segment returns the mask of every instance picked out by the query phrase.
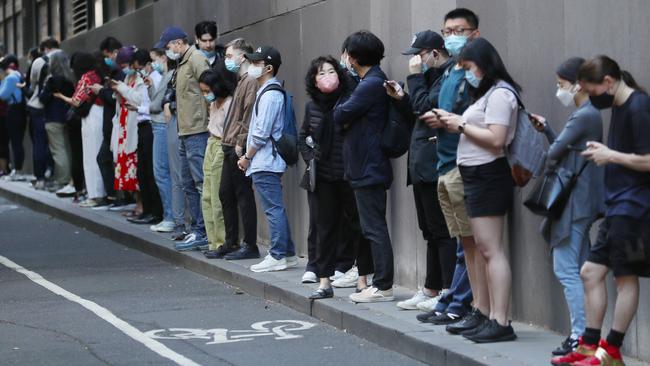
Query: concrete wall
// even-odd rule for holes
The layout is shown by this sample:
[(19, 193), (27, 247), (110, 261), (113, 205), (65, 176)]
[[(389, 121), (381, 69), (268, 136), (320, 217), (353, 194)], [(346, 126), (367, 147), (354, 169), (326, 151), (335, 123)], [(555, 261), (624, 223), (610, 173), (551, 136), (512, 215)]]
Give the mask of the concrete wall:
[[(109, 34), (142, 47), (150, 47), (166, 24), (178, 24), (191, 34), (195, 22), (208, 18), (218, 20), (222, 42), (238, 37), (245, 37), (257, 45), (272, 44), (282, 52), (283, 63), (279, 76), (296, 96), (297, 115), (301, 116), (305, 98), (303, 79), (309, 60), (323, 54), (339, 55), (341, 43), (347, 34), (360, 29), (370, 29), (385, 42), (387, 53), (382, 65), (387, 74), (398, 80), (405, 80), (408, 59), (399, 53), (409, 45), (413, 33), (426, 28), (439, 31), (444, 14), (457, 6), (467, 7), (477, 12), (481, 18), (481, 33), (497, 47), (515, 79), (523, 86), (525, 102), (530, 110), (546, 115), (556, 128), (560, 129), (571, 110), (560, 107), (555, 98), (554, 68), (563, 60), (574, 55), (588, 57), (601, 53), (609, 54), (634, 74), (643, 85), (650, 86), (646, 63), (650, 52), (646, 46), (647, 29), (645, 20), (650, 13), (650, 2), (643, 0), (613, 1), (565, 0), (400, 0), (256, 0), (184, 1), (163, 0), (63, 43), (67, 49), (95, 49), (100, 39)], [(521, 207), (521, 197), (527, 194), (526, 190), (516, 192), (517, 201), (508, 222), (509, 249), (513, 270), (512, 317), (567, 333), (569, 321), (560, 286), (553, 276), (549, 251), (537, 232), (540, 220)], [(395, 250), (397, 284), (413, 288), (423, 285), (425, 270), (425, 245), (418, 230), (411, 189), (406, 188), (406, 159), (394, 161), (395, 180), (389, 194), (388, 219)], [(301, 254), (305, 254), (308, 219), (305, 192), (298, 188), (297, 182), (303, 166), (290, 170), (285, 176), (285, 194), (294, 238)], [(650, 282), (644, 278), (641, 282), (641, 307), (626, 338), (625, 346), (628, 354), (650, 361), (650, 306)], [(266, 227), (260, 214), (260, 237), (266, 237)], [(609, 312), (606, 327), (612, 318)]]

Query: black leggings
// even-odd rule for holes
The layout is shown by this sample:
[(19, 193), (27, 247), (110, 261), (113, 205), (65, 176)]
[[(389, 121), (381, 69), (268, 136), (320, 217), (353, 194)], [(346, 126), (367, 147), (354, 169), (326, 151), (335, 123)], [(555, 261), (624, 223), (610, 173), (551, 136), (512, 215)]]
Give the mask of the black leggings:
[(25, 152), (23, 143), (26, 127), (25, 109), (23, 104), (11, 104), (8, 108), (6, 120), (6, 124), (11, 146), (13, 169), (22, 170), (25, 157)]
[(162, 218), (163, 211), (158, 189), (153, 173), (153, 136), (152, 127), (150, 122), (140, 122), (138, 125), (138, 139), (137, 154), (138, 158), (137, 165), (137, 177), (142, 201), (143, 211), (144, 214), (150, 214), (158, 218)]
[(77, 117), (74, 117), (66, 122), (66, 127), (69, 138), (71, 150), (71, 173), (74, 186), (76, 191), (79, 192), (83, 190), (85, 186), (85, 182), (83, 166), (83, 155), (81, 131), (81, 119)]

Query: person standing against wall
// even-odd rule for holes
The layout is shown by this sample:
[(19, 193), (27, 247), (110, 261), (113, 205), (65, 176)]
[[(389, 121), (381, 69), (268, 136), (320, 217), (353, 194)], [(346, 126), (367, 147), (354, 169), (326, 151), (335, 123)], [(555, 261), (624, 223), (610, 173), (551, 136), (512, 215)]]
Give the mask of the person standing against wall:
[(171, 26), (164, 30), (155, 48), (166, 48), (168, 59), (179, 60), (174, 79), (175, 84), (178, 125), (178, 131), (180, 142), (180, 159), (184, 190), (187, 196), (191, 195), (197, 198), (189, 200), (190, 204), (189, 210), (192, 221), (192, 231), (183, 242), (175, 245), (175, 249), (181, 251), (207, 249), (208, 241), (206, 234), (200, 202), (203, 185), (203, 165), (205, 151), (209, 135), (207, 127), (208, 123), (207, 104), (201, 93), (198, 80), (201, 73), (209, 68), (207, 60), (203, 54), (194, 47), (189, 44), (188, 36), (181, 28)]
[(554, 355), (565, 355), (577, 348), (579, 336), (583, 334), (585, 329), (584, 296), (584, 289), (580, 276), (580, 269), (587, 258), (591, 244), (589, 234), (592, 224), (604, 211), (604, 170), (590, 163), (580, 156), (580, 151), (585, 150), (587, 141), (603, 141), (603, 126), (601, 114), (589, 101), (588, 95), (577, 83), (578, 70), (585, 60), (575, 56), (559, 65), (556, 71), (557, 87), (556, 97), (565, 107), (576, 106), (577, 108), (571, 115), (561, 133), (557, 135), (544, 117), (533, 115), (534, 125), (539, 132), (545, 133), (551, 145), (547, 157), (547, 169), (565, 168), (576, 175), (576, 181), (568, 201), (559, 217), (546, 217), (542, 224), (541, 231), (542, 235), (551, 248), (555, 276), (562, 285), (571, 320), (571, 333), (559, 347), (553, 351)]
[(224, 47), (217, 43), (218, 29), (215, 21), (202, 21), (195, 25), (196, 44), (196, 48), (202, 52), (208, 61), (211, 68), (215, 67), (217, 61), (223, 59), (224, 55)]
[(6, 118), (5, 121), (11, 148), (11, 154), (12, 170), (10, 174), (6, 175), (3, 179), (15, 181), (23, 181), (27, 179), (23, 172), (23, 167), (25, 156), (25, 152), (23, 142), (26, 125), (25, 107), (22, 90), (18, 85), (22, 82), (23, 77), (18, 70), (19, 65), (18, 60), (14, 55), (9, 55), (4, 57), (0, 63), (0, 99), (7, 104)]

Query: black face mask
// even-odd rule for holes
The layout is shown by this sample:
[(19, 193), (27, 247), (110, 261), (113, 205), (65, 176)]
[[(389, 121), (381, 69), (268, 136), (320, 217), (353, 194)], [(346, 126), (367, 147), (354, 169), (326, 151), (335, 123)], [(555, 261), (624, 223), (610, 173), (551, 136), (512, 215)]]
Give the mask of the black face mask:
[(596, 96), (590, 96), (589, 98), (591, 103), (595, 108), (600, 109), (604, 109), (611, 108), (613, 104), (614, 100), (614, 96), (609, 94), (605, 92), (601, 94)]

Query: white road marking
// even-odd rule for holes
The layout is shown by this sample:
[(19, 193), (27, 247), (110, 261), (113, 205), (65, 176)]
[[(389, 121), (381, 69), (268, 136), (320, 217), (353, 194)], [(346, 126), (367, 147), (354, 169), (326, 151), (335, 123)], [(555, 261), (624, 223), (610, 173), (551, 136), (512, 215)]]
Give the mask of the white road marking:
[(0, 255), (0, 264), (26, 276), (30, 280), (52, 292), (82, 306), (115, 327), (126, 335), (139, 342), (157, 354), (172, 361), (181, 366), (199, 366), (201, 365), (184, 356), (175, 352), (161, 343), (149, 337), (133, 326), (116, 316), (107, 309), (93, 302), (80, 297), (47, 280), (37, 273), (29, 270), (21, 266), (7, 258)]

